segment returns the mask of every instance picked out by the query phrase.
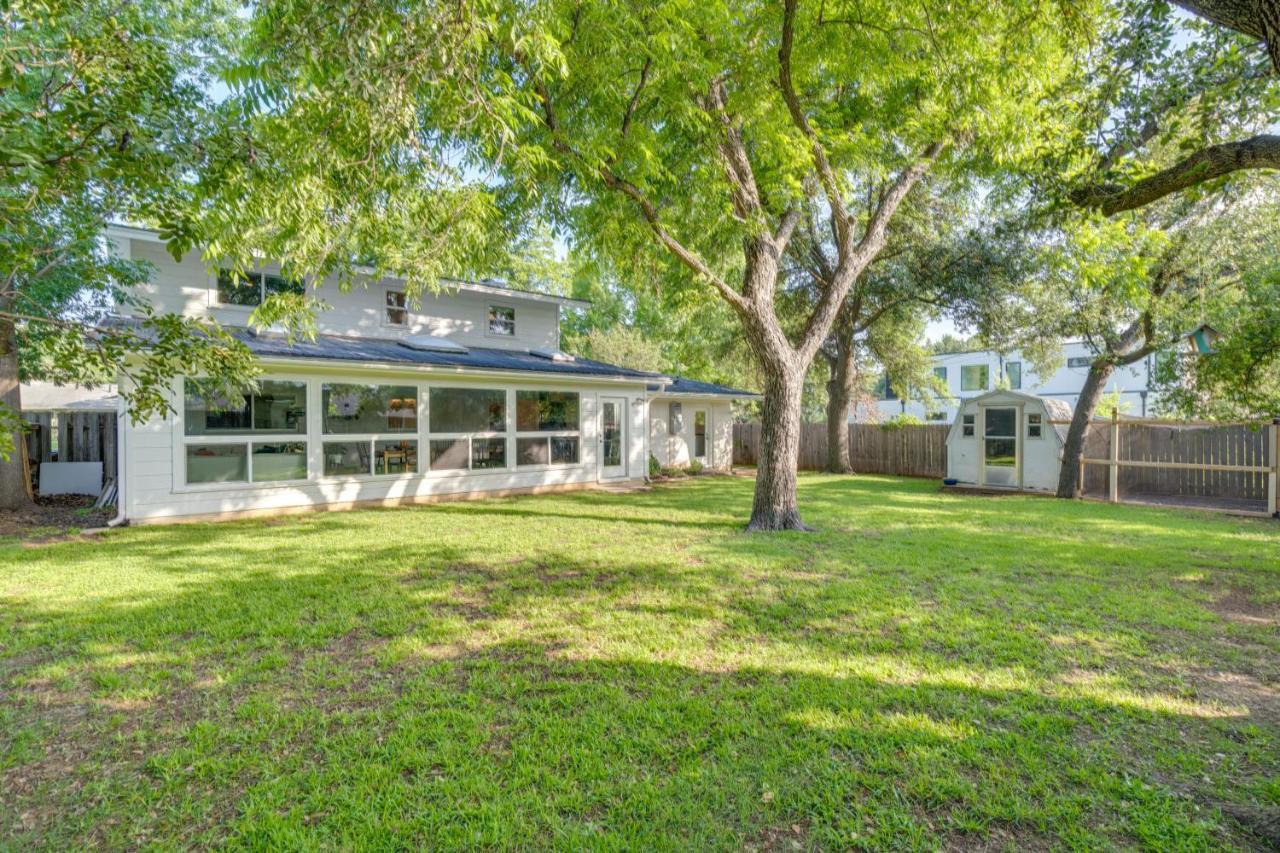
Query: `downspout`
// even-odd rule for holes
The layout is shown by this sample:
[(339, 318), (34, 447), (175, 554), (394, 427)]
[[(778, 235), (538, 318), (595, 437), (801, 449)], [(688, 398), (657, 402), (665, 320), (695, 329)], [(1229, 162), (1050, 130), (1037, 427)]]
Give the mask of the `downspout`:
[(115, 528), (126, 523), (125, 485), (126, 476), (125, 461), (126, 432), (125, 428), (127, 421), (124, 406), (122, 401), (117, 413), (116, 445), (117, 467), (116, 487), (117, 491), (117, 512), (114, 518), (107, 522), (107, 528)]

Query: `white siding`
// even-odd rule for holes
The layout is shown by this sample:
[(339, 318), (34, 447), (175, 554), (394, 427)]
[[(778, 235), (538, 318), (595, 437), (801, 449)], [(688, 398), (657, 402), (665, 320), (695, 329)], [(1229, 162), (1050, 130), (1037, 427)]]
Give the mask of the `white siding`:
[[(1056, 490), (1062, 456), (1062, 439), (1054, 426), (1048, 423), (1050, 416), (1041, 401), (1029, 395), (997, 392), (964, 401), (948, 434), (947, 443), (947, 476), (967, 485), (982, 485), (981, 470), (983, 455), (983, 407), (1019, 407), (1018, 438), (1021, 457), (1021, 489), (1050, 492)], [(1040, 414), (1042, 421), (1041, 438), (1027, 437), (1027, 414)], [(962, 415), (974, 415), (974, 436), (963, 437)]]
[[(526, 350), (559, 347), (559, 305), (553, 302), (535, 301), (513, 291), (508, 294), (490, 294), (459, 290), (423, 295), (419, 305), (409, 305), (409, 323), (403, 327), (385, 325), (385, 292), (401, 288), (395, 281), (363, 280), (345, 292), (333, 281), (327, 281), (313, 293), (330, 307), (316, 317), (320, 333), (393, 339), (412, 334), (425, 334), (448, 337), (468, 346)], [(159, 313), (174, 313), (195, 317), (206, 316), (230, 326), (246, 326), (252, 309), (244, 306), (222, 306), (218, 304), (216, 276), (194, 252), (176, 263), (161, 244), (133, 239), (130, 252), (133, 259), (149, 261), (155, 268), (151, 281), (135, 290)], [(489, 305), (503, 305), (516, 309), (516, 333), (511, 337), (487, 334), (487, 314)], [(267, 265), (266, 271), (275, 271), (279, 268)]]
[[(695, 411), (707, 411), (707, 467), (725, 470), (732, 465), (732, 409), (729, 401), (662, 397), (655, 397), (650, 401), (649, 426), (649, 438), (650, 452), (663, 467), (686, 467), (693, 458)], [(683, 431), (672, 435), (669, 430), (670, 404), (674, 402), (681, 404), (683, 416)]]
[[(1039, 377), (1020, 353), (1015, 351), (1004, 357), (994, 351), (978, 351), (938, 355), (931, 358), (932, 368), (946, 368), (946, 381), (950, 394), (954, 399), (927, 406), (914, 400), (879, 400), (876, 405), (880, 419), (887, 419), (905, 413), (926, 421), (930, 412), (943, 413), (944, 419), (932, 421), (940, 424), (954, 420), (960, 403), (996, 389), (1001, 379), (1004, 366), (1014, 361), (1021, 365), (1021, 387), (1016, 389), (1025, 393), (1061, 400), (1074, 408), (1087, 375), (1088, 367), (1069, 367), (1067, 359), (1092, 356), (1086, 345), (1080, 342), (1069, 342), (1063, 345), (1064, 364), (1049, 377)], [(1148, 359), (1131, 365), (1118, 368), (1107, 383), (1106, 394), (1119, 393), (1125, 413), (1135, 415), (1151, 415), (1157, 398), (1149, 389), (1149, 363)], [(963, 389), (962, 384), (962, 367), (984, 365), (988, 367), (988, 387), (981, 389)]]
[[(185, 485), (185, 443), (180, 380), (172, 390), (179, 414), (124, 428), (126, 516), (135, 521), (158, 521), (187, 517), (281, 510), (372, 501), (408, 501), (441, 495), (591, 484), (598, 480), (598, 396), (625, 396), (633, 413), (633, 428), (628, 438), (628, 478), (639, 479), (645, 475), (643, 413), (643, 386), (604, 387), (580, 382), (513, 378), (509, 380), (424, 377), (419, 373), (338, 371), (287, 371), (269, 368), (263, 378), (296, 379), (308, 381), (308, 480), (282, 483)], [(327, 381), (416, 384), (419, 395), (419, 433), (404, 436), (418, 439), (419, 469), (426, 473), (393, 475), (323, 476), (322, 441), (341, 440), (341, 436), (323, 436), (319, 407), (319, 385)], [(508, 388), (507, 468), (497, 470), (466, 472), (428, 472), (427, 388), (434, 386)], [(531, 469), (515, 466), (514, 395), (517, 388), (576, 391), (580, 394), (580, 463)], [(244, 441), (271, 441), (270, 437), (246, 436)]]

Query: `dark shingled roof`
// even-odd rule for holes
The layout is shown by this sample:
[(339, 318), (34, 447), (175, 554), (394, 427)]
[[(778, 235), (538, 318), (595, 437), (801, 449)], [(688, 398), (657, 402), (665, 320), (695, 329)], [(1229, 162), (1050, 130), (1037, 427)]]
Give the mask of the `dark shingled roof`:
[(648, 391), (663, 394), (692, 394), (715, 395), (747, 397), (757, 397), (755, 393), (717, 384), (678, 377), (673, 377), (672, 383), (664, 387), (656, 385), (650, 385)]
[(256, 334), (247, 330), (231, 330), (257, 356), (423, 365), (482, 370), (524, 371), (582, 376), (619, 378), (654, 381), (660, 374), (633, 370), (579, 357), (571, 361), (557, 361), (523, 351), (471, 346), (464, 352), (427, 351), (407, 347), (395, 340), (360, 338), (321, 334), (313, 341), (295, 339), (292, 343), (283, 336), (271, 334)]

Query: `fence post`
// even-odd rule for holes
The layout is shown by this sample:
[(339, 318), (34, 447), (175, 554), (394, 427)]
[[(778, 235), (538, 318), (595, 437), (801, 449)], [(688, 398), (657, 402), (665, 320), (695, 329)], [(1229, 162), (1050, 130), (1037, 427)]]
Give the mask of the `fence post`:
[(1109, 490), (1109, 501), (1116, 504), (1119, 500), (1119, 416), (1117, 407), (1113, 412), (1110, 434)]
[(1280, 519), (1280, 504), (1277, 493), (1280, 477), (1280, 416), (1276, 416), (1268, 428), (1268, 439), (1267, 444), (1269, 455), (1270, 470), (1267, 475), (1267, 510), (1272, 513), (1275, 518)]

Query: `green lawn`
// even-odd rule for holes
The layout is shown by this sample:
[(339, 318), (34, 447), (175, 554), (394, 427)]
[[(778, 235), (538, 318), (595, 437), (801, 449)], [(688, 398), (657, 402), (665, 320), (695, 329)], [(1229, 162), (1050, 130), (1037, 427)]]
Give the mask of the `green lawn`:
[(753, 484), (746, 478), (702, 478), (635, 494), (582, 493), (223, 524), (119, 530), (97, 539), (0, 546), (0, 848), (78, 846), (723, 848), (1267, 848), (1280, 806), (1280, 524), (1130, 507), (939, 494), (935, 483), (879, 477), (801, 477), (801, 504), (818, 534), (743, 534)]

